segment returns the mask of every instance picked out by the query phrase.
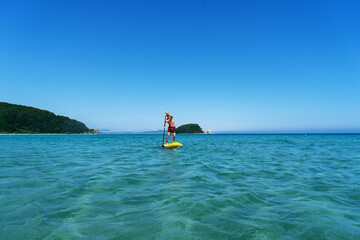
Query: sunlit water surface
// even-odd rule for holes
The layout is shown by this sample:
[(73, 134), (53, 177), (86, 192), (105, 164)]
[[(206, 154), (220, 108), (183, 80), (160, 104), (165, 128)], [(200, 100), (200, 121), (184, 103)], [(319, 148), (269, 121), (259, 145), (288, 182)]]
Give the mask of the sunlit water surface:
[(178, 149), (162, 149), (162, 135), (121, 135), (69, 136), (0, 136), (0, 239), (194, 239), (360, 239), (360, 135), (179, 135), (176, 140), (185, 145)]

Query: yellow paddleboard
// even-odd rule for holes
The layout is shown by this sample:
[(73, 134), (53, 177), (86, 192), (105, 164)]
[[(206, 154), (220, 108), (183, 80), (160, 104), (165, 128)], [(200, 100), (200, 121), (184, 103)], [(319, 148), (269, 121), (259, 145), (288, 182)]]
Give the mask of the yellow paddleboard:
[(176, 148), (184, 145), (182, 145), (182, 144), (178, 142), (176, 142), (169, 144), (165, 144), (164, 147), (167, 148)]

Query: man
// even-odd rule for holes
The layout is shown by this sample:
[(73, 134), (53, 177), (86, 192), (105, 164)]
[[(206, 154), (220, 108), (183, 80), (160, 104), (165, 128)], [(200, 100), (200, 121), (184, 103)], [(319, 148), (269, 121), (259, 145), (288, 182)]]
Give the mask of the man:
[(168, 144), (168, 140), (171, 133), (173, 133), (173, 142), (175, 142), (176, 133), (176, 129), (174, 120), (173, 116), (166, 112), (165, 113), (165, 114), (167, 118), (164, 125), (164, 130), (166, 126), (166, 122), (167, 123), (169, 124), (167, 136), (166, 141), (166, 145)]

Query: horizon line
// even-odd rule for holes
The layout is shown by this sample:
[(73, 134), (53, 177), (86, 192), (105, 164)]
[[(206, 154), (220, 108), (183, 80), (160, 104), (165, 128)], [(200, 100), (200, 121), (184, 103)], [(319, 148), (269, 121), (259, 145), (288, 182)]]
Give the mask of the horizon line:
[[(177, 133), (177, 135), (360, 135), (360, 132), (242, 132), (244, 133), (238, 132), (219, 132), (217, 133), (213, 133), (209, 134), (205, 133)], [(162, 135), (162, 133), (156, 133), (136, 132), (100, 132), (100, 135)]]

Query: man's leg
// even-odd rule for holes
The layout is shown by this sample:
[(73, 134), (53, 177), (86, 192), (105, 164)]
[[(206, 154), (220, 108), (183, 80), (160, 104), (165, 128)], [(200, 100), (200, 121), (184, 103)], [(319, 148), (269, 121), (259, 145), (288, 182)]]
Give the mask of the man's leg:
[(175, 142), (176, 133), (174, 131), (173, 136), (173, 142)]
[(166, 144), (168, 144), (168, 140), (170, 135), (170, 132), (167, 133)]

